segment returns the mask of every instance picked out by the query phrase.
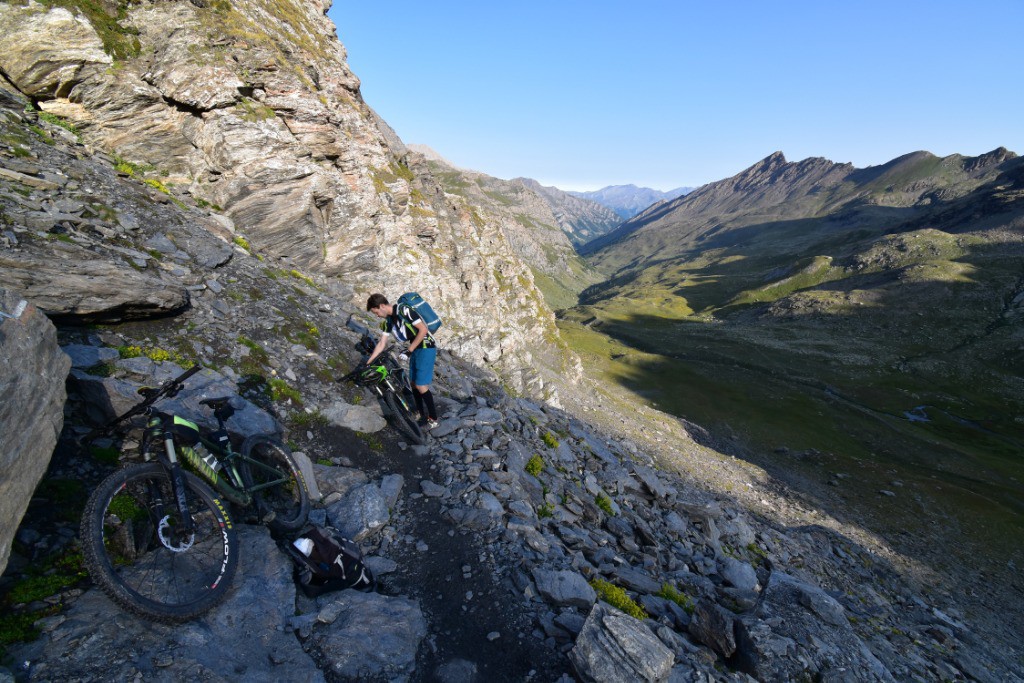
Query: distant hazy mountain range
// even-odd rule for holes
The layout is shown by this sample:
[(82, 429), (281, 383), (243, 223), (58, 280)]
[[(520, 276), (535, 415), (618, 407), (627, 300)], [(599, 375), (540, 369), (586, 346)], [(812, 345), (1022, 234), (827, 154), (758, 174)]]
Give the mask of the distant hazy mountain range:
[(681, 187), (665, 192), (631, 184), (627, 185), (608, 186), (596, 191), (578, 192), (569, 192), (568, 194), (591, 200), (611, 209), (624, 219), (629, 219), (656, 203), (662, 201), (669, 201), (687, 194), (695, 189), (690, 187)]

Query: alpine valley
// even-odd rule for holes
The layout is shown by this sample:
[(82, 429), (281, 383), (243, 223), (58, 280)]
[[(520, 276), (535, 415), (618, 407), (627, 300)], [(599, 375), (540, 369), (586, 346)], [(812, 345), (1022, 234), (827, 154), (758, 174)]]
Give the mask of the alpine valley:
[[(778, 152), (730, 179), (662, 194), (630, 185), (581, 194), (456, 167), (425, 147), (407, 146), (364, 100), (323, 0), (8, 0), (0, 9), (0, 681), (221, 680), (312, 681), (1022, 681), (1024, 478), (1024, 161), (1003, 148), (975, 158), (914, 153), (866, 170), (817, 158), (790, 163)], [(196, 364), (202, 368), (164, 409), (210, 427), (201, 398), (231, 397), (231, 439), (271, 432), (296, 455), (313, 502), (311, 522), (335, 527), (360, 546), (378, 582), (373, 592), (346, 590), (310, 598), (297, 591), (285, 543), (243, 510), (224, 504), (240, 544), (239, 572), (221, 605), (182, 625), (155, 624), (117, 607), (84, 571), (78, 524), (88, 497), (107, 475), (139, 459), (137, 431), (82, 444), (79, 437), (138, 402), (138, 388), (162, 383)], [(371, 391), (339, 380), (361, 359), (356, 343), (377, 321), (364, 310), (367, 294), (416, 290), (444, 319), (435, 384), (441, 422), (419, 446), (392, 430)]]

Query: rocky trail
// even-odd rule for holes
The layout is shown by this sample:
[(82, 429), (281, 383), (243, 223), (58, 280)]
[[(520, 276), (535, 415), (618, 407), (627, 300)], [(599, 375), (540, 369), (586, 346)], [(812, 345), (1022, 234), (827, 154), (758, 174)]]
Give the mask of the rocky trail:
[(382, 450), (373, 450), (347, 430), (333, 426), (315, 430), (310, 451), (326, 453), (344, 453), (343, 458), (373, 478), (399, 474), (412, 488), (397, 505), (388, 551), (395, 570), (378, 577), (380, 593), (413, 595), (419, 601), (430, 626), (426, 647), (421, 648), (413, 680), (555, 680), (566, 667), (564, 659), (531, 634), (536, 627), (531, 615), (495, 560), (486, 537), (459, 528), (441, 517), (441, 497), (448, 492), (440, 486), (420, 483), (433, 481), (437, 469), (431, 466), (431, 440), (424, 446), (410, 446), (389, 430), (381, 433)]

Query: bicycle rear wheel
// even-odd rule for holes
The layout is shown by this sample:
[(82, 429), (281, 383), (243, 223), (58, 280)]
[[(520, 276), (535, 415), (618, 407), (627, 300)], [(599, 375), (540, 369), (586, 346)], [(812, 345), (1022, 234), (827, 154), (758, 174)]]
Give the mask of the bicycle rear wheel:
[(424, 433), (405, 399), (392, 391), (384, 390), (384, 399), (391, 415), (392, 424), (400, 432), (416, 444), (421, 445), (425, 442)]
[(224, 599), (237, 568), (238, 546), (233, 525), (222, 504), (203, 482), (190, 473), (183, 472), (184, 498), (193, 526), (192, 532), (186, 535), (169, 472), (157, 462), (131, 466), (114, 473), (101, 482), (87, 502), (81, 525), (81, 537), (84, 561), (92, 578), (115, 602), (128, 611), (153, 620), (168, 623), (187, 621), (204, 613)]
[(310, 506), (309, 494), (301, 470), (286, 446), (271, 437), (257, 435), (247, 438), (241, 448), (242, 456), (240, 471), (243, 481), (252, 494), (261, 515), (269, 517), (265, 523), (274, 531), (285, 532), (300, 530), (306, 523)]

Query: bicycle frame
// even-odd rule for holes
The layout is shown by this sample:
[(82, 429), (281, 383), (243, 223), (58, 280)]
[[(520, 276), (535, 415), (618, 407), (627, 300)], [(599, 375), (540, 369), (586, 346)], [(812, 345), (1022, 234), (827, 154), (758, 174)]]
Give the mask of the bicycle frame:
[[(183, 459), (204, 479), (232, 503), (242, 506), (247, 506), (253, 503), (253, 493), (288, 481), (288, 477), (281, 477), (249, 487), (245, 485), (238, 468), (238, 463), (245, 462), (251, 467), (267, 473), (279, 474), (276, 470), (233, 449), (229, 440), (224, 447), (207, 436), (200, 434), (200, 442), (221, 464), (220, 472), (213, 469), (199, 454), (193, 447), (176, 444), (173, 434), (163, 428), (163, 420), (157, 415), (151, 419), (143, 435), (142, 450), (144, 460), (149, 461), (149, 446), (155, 437), (163, 439), (166, 464), (173, 474), (175, 468), (180, 468), (179, 449)], [(174, 478), (176, 490), (178, 490), (178, 478)]]

